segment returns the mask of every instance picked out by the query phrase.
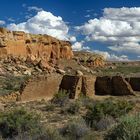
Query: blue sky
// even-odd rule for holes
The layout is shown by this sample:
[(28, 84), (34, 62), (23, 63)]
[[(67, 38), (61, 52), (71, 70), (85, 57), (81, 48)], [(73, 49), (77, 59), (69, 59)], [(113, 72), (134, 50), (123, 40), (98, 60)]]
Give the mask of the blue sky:
[[(29, 0), (1, 0), (0, 9), (0, 25), (8, 28), (12, 30), (23, 30), (27, 32), (36, 33), (48, 34), (56, 37), (60, 39), (67, 39), (71, 40), (74, 49), (79, 50), (83, 49), (97, 52), (103, 54), (107, 59), (114, 60), (140, 60), (140, 34), (138, 33), (140, 28), (139, 26), (140, 22), (139, 18), (140, 16), (140, 0)], [(45, 15), (48, 18), (44, 18)]]

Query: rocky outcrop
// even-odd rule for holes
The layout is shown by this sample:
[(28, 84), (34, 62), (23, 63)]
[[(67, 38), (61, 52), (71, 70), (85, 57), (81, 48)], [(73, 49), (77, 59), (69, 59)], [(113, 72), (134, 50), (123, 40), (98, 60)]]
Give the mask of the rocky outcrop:
[(2, 28), (0, 28), (0, 57), (5, 57), (9, 55), (15, 56), (19, 56), (29, 60), (33, 62), (41, 62), (42, 66), (47, 67), (48, 67), (48, 63), (46, 62), (54, 61), (58, 59), (63, 58), (69, 59), (73, 57), (73, 53), (71, 47), (71, 43), (67, 41), (61, 41), (57, 39), (47, 35), (39, 35), (27, 34), (23, 32), (18, 31), (10, 31), (6, 29)]
[(117, 96), (126, 95), (135, 95), (135, 94), (131, 86), (125, 79), (126, 78), (124, 78), (120, 76), (109, 77), (105, 76), (106, 77), (97, 77), (96, 83), (95, 85), (96, 95), (113, 95)]
[(81, 52), (76, 51), (78, 52), (74, 52), (75, 59), (80, 63), (89, 67), (103, 67), (105, 64), (105, 60), (103, 56), (92, 52), (85, 52), (79, 51)]

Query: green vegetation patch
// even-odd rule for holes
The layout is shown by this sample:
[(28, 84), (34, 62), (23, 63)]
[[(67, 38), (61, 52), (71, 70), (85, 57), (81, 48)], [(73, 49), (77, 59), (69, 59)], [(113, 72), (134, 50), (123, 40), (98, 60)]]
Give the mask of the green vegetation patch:
[(140, 140), (140, 114), (139, 114), (132, 116), (128, 116), (128, 115), (124, 117), (120, 120), (119, 124), (115, 126), (115, 127), (111, 129), (109, 133), (107, 134), (106, 139), (107, 140)]
[(88, 110), (85, 116), (84, 117), (85, 120), (90, 127), (95, 127), (96, 123), (99, 122), (99, 121), (107, 116), (109, 116), (113, 118), (119, 118), (119, 117), (124, 115), (126, 114), (133, 109), (134, 105), (133, 103), (126, 101), (121, 101), (117, 100), (115, 101), (108, 99), (108, 100), (96, 102), (95, 104), (88, 106)]
[(9, 75), (4, 77), (2, 76), (0, 76), (0, 95), (11, 94), (9, 93), (15, 92), (20, 90), (22, 84), (24, 84), (24, 82), (29, 78), (27, 77), (23, 77), (23, 76), (21, 77), (17, 77)]

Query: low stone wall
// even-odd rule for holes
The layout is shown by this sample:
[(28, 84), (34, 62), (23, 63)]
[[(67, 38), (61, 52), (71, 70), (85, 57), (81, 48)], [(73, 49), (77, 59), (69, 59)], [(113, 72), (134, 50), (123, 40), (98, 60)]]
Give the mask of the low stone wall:
[(62, 75), (57, 74), (56, 76), (56, 74), (54, 75), (52, 74), (46, 77), (42, 77), (34, 79), (31, 79), (27, 84), (23, 90), (21, 94), (21, 100), (24, 101), (28, 101), (32, 100), (41, 99), (47, 98), (49, 99), (53, 97), (55, 93), (56, 94), (58, 92), (60, 84), (62, 79)]
[(13, 102), (21, 100), (20, 99), (20, 95), (17, 91), (17, 93), (13, 93), (6, 95), (0, 96), (0, 102)]

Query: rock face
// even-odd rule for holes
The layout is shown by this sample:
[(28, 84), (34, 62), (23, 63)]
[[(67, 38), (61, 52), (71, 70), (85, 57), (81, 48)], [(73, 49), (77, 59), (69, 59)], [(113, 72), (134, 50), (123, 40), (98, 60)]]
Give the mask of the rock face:
[(76, 51), (78, 52), (74, 52), (75, 59), (80, 63), (89, 67), (103, 67), (105, 64), (105, 60), (103, 56), (101, 55), (89, 52), (85, 52), (79, 51), (81, 52)]
[(71, 43), (67, 41), (61, 41), (57, 39), (47, 35), (39, 35), (27, 34), (23, 32), (17, 31), (19, 32), (15, 31), (12, 32), (4, 28), (0, 28), (0, 57), (5, 57), (8, 55), (24, 57), (29, 59), (32, 61), (42, 61), (42, 64), (47, 67), (47, 62), (58, 59), (63, 58), (69, 59), (73, 57), (73, 53), (71, 47)]
[(125, 79), (126, 78), (124, 78), (120, 76), (115, 76), (113, 77), (97, 77), (96, 83), (95, 85), (96, 95), (113, 95), (117, 96), (122, 95), (135, 95), (133, 90), (131, 86)]

